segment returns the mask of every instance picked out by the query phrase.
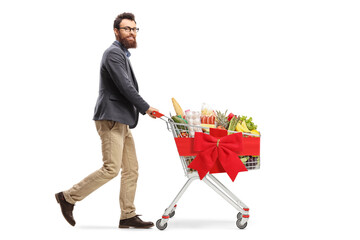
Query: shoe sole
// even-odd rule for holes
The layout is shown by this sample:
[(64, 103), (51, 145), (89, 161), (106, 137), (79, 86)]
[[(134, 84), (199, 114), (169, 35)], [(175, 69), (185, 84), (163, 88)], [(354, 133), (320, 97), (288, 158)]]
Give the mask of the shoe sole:
[(120, 225), (119, 228), (130, 228), (143, 229), (147, 229), (152, 227), (155, 225), (144, 227), (140, 227), (130, 226), (124, 225)]

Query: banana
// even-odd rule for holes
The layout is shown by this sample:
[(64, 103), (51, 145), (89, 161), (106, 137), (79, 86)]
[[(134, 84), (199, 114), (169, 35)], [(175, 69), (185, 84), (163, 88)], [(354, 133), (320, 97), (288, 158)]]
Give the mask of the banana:
[(250, 132), (244, 128), (239, 122), (236, 127), (236, 131), (241, 132)]
[(245, 121), (244, 121), (242, 121), (241, 127), (243, 128), (244, 132), (252, 132), (247, 128), (246, 123)]
[(243, 130), (241, 126), (240, 122), (238, 122), (235, 129), (237, 132), (243, 132)]
[(257, 135), (261, 136), (260, 135), (260, 131), (259, 133), (257, 130), (251, 130), (251, 133)]

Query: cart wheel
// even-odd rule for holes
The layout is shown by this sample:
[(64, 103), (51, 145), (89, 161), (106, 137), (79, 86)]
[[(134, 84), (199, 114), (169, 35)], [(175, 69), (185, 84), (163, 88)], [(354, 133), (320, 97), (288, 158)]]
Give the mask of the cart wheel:
[(158, 221), (157, 219), (156, 226), (159, 230), (163, 230), (166, 229), (167, 225), (167, 223), (166, 223), (162, 226), (161, 227), (160, 223), (162, 219), (159, 219)]
[(241, 219), (239, 219), (236, 221), (236, 225), (239, 229), (243, 229), (246, 228), (247, 224), (247, 221), (245, 224), (241, 225), (240, 222), (241, 224)]
[(240, 211), (237, 215), (237, 219), (240, 219), (241, 221), (242, 217), (242, 213)]

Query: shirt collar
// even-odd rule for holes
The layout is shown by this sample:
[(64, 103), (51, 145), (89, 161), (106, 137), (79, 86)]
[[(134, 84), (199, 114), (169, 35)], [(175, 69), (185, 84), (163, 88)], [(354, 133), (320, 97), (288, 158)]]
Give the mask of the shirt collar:
[(131, 54), (128, 50), (129, 49), (127, 49), (117, 40), (116, 40), (120, 45), (120, 46), (125, 53), (125, 54), (128, 58), (132, 55)]

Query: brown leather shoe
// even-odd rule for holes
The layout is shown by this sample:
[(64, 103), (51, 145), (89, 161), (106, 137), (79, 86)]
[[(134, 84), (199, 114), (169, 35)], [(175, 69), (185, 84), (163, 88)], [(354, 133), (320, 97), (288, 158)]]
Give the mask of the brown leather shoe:
[(73, 212), (74, 204), (71, 204), (66, 201), (64, 197), (63, 192), (58, 192), (60, 193), (55, 194), (55, 197), (57, 201), (60, 205), (62, 213), (64, 217), (69, 224), (73, 226), (76, 224), (75, 220), (74, 220), (72, 212)]
[(141, 215), (137, 215), (133, 217), (128, 219), (121, 220), (120, 219), (119, 228), (131, 228), (129, 227), (138, 228), (149, 228), (154, 226), (154, 223), (152, 222), (146, 222), (142, 221), (139, 217)]

